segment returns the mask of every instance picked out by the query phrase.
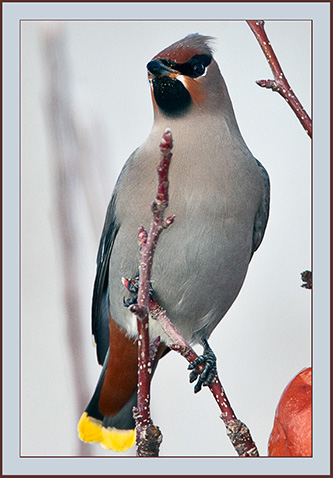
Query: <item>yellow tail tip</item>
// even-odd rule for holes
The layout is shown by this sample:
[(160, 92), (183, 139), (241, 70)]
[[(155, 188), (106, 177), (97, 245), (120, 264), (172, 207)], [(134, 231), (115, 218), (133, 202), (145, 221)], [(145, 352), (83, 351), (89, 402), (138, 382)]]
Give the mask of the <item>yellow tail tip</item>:
[(122, 430), (114, 428), (108, 428), (102, 427), (103, 441), (99, 444), (104, 448), (110, 449), (114, 451), (120, 451), (125, 452), (135, 444), (136, 436), (135, 429), (126, 430)]
[(78, 424), (78, 434), (80, 439), (86, 442), (99, 442), (103, 441), (102, 426), (102, 421), (93, 418), (89, 416), (86, 411), (82, 415)]
[(112, 450), (125, 452), (135, 444), (136, 436), (135, 429), (124, 430), (113, 428), (106, 428), (102, 426), (102, 421), (96, 419), (92, 417), (88, 416), (87, 412), (84, 412), (81, 417), (78, 424), (78, 432), (79, 438), (85, 442), (97, 442), (104, 448)]

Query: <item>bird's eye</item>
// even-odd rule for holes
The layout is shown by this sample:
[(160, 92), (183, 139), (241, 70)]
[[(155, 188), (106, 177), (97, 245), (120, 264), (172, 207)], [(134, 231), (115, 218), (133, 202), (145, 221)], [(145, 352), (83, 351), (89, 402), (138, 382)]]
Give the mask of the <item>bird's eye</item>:
[(193, 65), (193, 72), (194, 72), (196, 76), (201, 76), (205, 71), (205, 65), (203, 63), (199, 62)]

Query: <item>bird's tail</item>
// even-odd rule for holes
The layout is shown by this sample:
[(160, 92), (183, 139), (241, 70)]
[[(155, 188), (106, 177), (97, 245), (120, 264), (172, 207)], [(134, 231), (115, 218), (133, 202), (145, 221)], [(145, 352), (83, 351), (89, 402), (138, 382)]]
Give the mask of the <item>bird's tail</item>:
[(78, 424), (78, 434), (80, 439), (86, 442), (93, 443), (99, 443), (103, 448), (110, 449), (114, 451), (126, 451), (135, 444), (135, 423), (133, 418), (132, 409), (137, 403), (137, 391), (135, 391), (130, 398), (115, 416), (105, 416), (100, 412), (99, 404), (102, 388), (105, 378), (109, 357), (109, 352), (107, 353), (101, 374), (94, 393), (86, 409), (82, 415)]
[[(110, 319), (110, 347), (104, 361), (103, 367), (94, 393), (78, 424), (78, 430), (79, 438), (86, 442), (98, 442), (102, 447), (116, 451), (126, 451), (135, 444), (135, 424), (132, 411), (133, 407), (137, 405), (137, 343), (126, 336), (124, 331)], [(158, 349), (152, 368), (153, 374), (160, 357), (166, 354), (170, 349), (162, 342)]]

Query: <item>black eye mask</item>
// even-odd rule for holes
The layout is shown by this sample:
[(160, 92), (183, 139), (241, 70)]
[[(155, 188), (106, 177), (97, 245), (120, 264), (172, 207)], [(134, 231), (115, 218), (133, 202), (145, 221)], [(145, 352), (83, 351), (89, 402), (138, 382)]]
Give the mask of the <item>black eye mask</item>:
[(212, 57), (208, 55), (203, 54), (199, 54), (193, 56), (190, 60), (184, 63), (177, 63), (171, 60), (167, 59), (162, 59), (164, 58), (159, 59), (160, 62), (185, 76), (191, 77), (192, 78), (196, 78), (204, 74), (207, 66), (211, 63)]

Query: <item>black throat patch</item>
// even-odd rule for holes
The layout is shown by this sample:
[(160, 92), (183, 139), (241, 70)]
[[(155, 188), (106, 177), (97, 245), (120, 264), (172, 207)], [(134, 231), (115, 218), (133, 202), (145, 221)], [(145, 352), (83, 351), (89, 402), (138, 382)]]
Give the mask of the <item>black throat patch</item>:
[(181, 82), (179, 80), (165, 76), (157, 77), (152, 80), (155, 100), (160, 109), (168, 116), (179, 116), (185, 113), (191, 105), (192, 101), (191, 95)]

